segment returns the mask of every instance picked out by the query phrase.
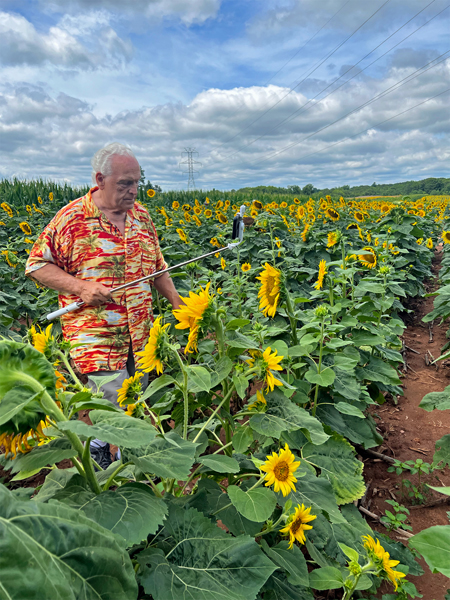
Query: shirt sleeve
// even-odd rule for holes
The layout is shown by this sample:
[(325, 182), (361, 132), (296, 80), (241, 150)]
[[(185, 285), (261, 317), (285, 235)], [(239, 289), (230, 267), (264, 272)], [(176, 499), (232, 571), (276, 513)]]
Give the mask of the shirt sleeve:
[(34, 272), (48, 264), (54, 264), (60, 268), (65, 270), (64, 254), (60, 235), (58, 231), (58, 215), (56, 215), (43, 231), (32, 247), (26, 265), (25, 274), (30, 277)]

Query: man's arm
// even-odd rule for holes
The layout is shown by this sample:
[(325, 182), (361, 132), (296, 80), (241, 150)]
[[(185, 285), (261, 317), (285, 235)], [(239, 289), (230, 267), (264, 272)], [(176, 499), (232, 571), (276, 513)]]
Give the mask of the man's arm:
[(154, 285), (157, 291), (167, 299), (171, 303), (174, 310), (179, 308), (183, 303), (179, 295), (169, 274), (165, 273), (160, 276), (154, 280)]
[(86, 305), (97, 306), (111, 301), (110, 290), (100, 283), (79, 279), (67, 273), (55, 265), (50, 263), (32, 272), (32, 276), (43, 285), (64, 294), (72, 294), (81, 298)]

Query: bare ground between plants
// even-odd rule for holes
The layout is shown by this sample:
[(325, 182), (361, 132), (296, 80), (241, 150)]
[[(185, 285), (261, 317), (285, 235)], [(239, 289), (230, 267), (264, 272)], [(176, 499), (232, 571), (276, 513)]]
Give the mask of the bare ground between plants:
[[(450, 432), (450, 411), (439, 411), (427, 412), (418, 407), (422, 399), (429, 392), (442, 390), (450, 384), (450, 366), (440, 365), (438, 369), (433, 365), (427, 365), (425, 357), (429, 351), (434, 358), (439, 357), (441, 347), (448, 341), (445, 334), (449, 324), (445, 323), (440, 327), (436, 322), (431, 329), (420, 320), (433, 309), (433, 298), (424, 298), (413, 303), (414, 314), (407, 319), (408, 326), (403, 335), (404, 344), (413, 350), (406, 349), (405, 359), (408, 366), (402, 378), (404, 395), (399, 397), (397, 406), (392, 399), (372, 411), (384, 441), (377, 451), (402, 461), (421, 459), (428, 463), (432, 462), (436, 441)], [(424, 506), (418, 505), (413, 507), (411, 501), (402, 497), (401, 488), (401, 478), (409, 479), (412, 483), (417, 484), (417, 477), (406, 472), (399, 476), (387, 471), (389, 464), (379, 459), (366, 458), (364, 471), (366, 483), (370, 485), (367, 497), (367, 504), (370, 511), (380, 516), (392, 507), (384, 501), (393, 498), (410, 509), (410, 524), (415, 534), (433, 525), (450, 525), (447, 513), (450, 509), (450, 504), (427, 505), (446, 498), (442, 495), (434, 492), (427, 495)], [(440, 574), (432, 574), (422, 560), (425, 573), (422, 577), (409, 577), (425, 600), (443, 600), (450, 585), (450, 579)], [(446, 468), (425, 476), (425, 480), (434, 486), (450, 485), (450, 469)], [(442, 253), (438, 249), (433, 262), (434, 281), (429, 282), (428, 291), (432, 291), (438, 287), (437, 279)], [(370, 525), (376, 530), (386, 532), (383, 526), (368, 518)], [(388, 586), (383, 585), (382, 589), (385, 594), (391, 591)], [(397, 535), (392, 532), (391, 537), (396, 540)]]

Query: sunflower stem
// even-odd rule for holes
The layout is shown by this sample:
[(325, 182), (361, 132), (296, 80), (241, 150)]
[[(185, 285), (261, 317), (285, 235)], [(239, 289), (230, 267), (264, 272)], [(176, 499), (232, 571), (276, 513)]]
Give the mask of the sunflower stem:
[(111, 475), (106, 482), (103, 487), (103, 491), (107, 491), (112, 484), (114, 479), (123, 469), (132, 464), (134, 464), (130, 461), (125, 463), (119, 464), (119, 465)]
[(284, 513), (282, 513), (279, 518), (271, 527), (261, 531), (255, 534), (252, 534), (252, 537), (261, 537), (270, 533), (273, 533), (278, 526), (283, 520), (285, 517)]
[(56, 353), (62, 360), (67, 370), (74, 381), (75, 382), (74, 387), (79, 391), (83, 391), (84, 387), (72, 368), (66, 354), (59, 350)]
[(173, 350), (181, 370), (183, 374), (183, 384), (182, 389), (184, 404), (184, 409), (183, 432), (183, 439), (187, 440), (188, 421), (189, 411), (189, 404), (188, 381), (188, 375), (180, 356), (177, 350)]
[[(321, 334), (320, 343), (319, 356), (319, 360), (317, 368), (319, 376), (321, 372), (322, 360), (323, 349), (324, 331), (324, 319), (322, 319), (321, 324)], [(318, 397), (319, 387), (319, 383), (316, 384), (315, 393), (312, 414), (314, 417), (316, 414)]]
[[(193, 443), (195, 443), (214, 417), (217, 414), (224, 404), (226, 402), (230, 399), (233, 392), (233, 388), (230, 389), (228, 393), (218, 405), (211, 415), (209, 417), (207, 421), (203, 425), (199, 432), (197, 434), (193, 441)], [(228, 446), (228, 441), (227, 444)]]
[(290, 323), (291, 329), (292, 345), (298, 345), (297, 329), (294, 311), (291, 298), (289, 293), (286, 288), (286, 308)]

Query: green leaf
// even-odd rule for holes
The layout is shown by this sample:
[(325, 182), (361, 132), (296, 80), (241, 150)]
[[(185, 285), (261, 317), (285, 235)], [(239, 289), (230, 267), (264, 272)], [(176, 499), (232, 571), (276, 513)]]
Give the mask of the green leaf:
[(189, 598), (197, 600), (253, 600), (262, 586), (276, 568), (274, 564), (266, 557), (254, 540), (249, 536), (232, 537), (219, 528), (195, 509), (185, 510), (171, 505), (165, 527), (167, 536), (164, 544), (169, 551), (167, 558), (162, 551), (156, 548), (145, 551), (138, 557), (141, 564), (145, 562), (142, 570), (141, 583), (145, 592), (157, 600), (179, 600), (183, 598)]
[(311, 592), (310, 589), (302, 586), (295, 586), (290, 583), (286, 577), (286, 575), (278, 570), (270, 578), (263, 589), (264, 595), (264, 600), (314, 600), (314, 597)]
[(289, 550), (289, 542), (283, 541), (272, 547), (269, 546), (264, 538), (261, 541), (261, 546), (265, 552), (274, 563), (286, 572), (288, 581), (293, 585), (309, 587), (309, 578), (306, 561), (305, 557), (299, 547), (295, 545)]
[(259, 347), (255, 341), (247, 336), (243, 335), (238, 332), (231, 333), (228, 335), (226, 341), (227, 345), (233, 348), (248, 350), (250, 349), (259, 350)]
[(226, 330), (229, 331), (234, 331), (239, 328), (244, 327), (250, 323), (251, 322), (249, 319), (245, 319), (235, 318), (237, 319), (233, 319), (226, 324)]
[(145, 473), (152, 473), (159, 477), (168, 477), (182, 480), (188, 478), (192, 465), (194, 461), (197, 444), (184, 440), (174, 432), (168, 432), (164, 438), (158, 437), (149, 444), (135, 449), (127, 450), (127, 460), (130, 460)]
[(364, 414), (361, 410), (354, 406), (346, 402), (339, 402), (335, 404), (336, 411), (337, 410), (342, 414), (351, 415), (361, 419), (365, 419), (365, 415)]
[[(318, 514), (318, 512), (324, 511), (333, 523), (346, 523), (346, 520), (339, 510), (336, 501), (330, 481), (324, 477), (319, 478), (308, 469), (305, 474), (296, 485), (296, 490), (291, 492), (288, 497), (283, 498), (280, 492), (278, 495), (278, 503), (283, 506), (288, 499), (292, 501), (293, 505), (303, 504), (307, 507), (312, 507), (311, 514)], [(312, 524), (314, 528), (315, 520)]]
[(357, 297), (362, 296), (366, 293), (370, 293), (383, 294), (385, 290), (384, 286), (380, 283), (366, 281), (362, 280), (354, 289), (354, 295)]
[(69, 431), (85, 437), (94, 437), (100, 439), (105, 442), (126, 448), (136, 448), (150, 442), (155, 438), (157, 431), (149, 421), (138, 419), (125, 415), (123, 412), (113, 414), (102, 410), (95, 410), (90, 413), (90, 417), (93, 424), (92, 426), (78, 420), (58, 423), (58, 428), (64, 431)]
[(317, 417), (328, 426), (353, 442), (363, 445), (365, 449), (380, 445), (383, 440), (382, 436), (376, 431), (375, 424), (372, 417), (369, 414), (365, 419), (361, 419), (348, 415), (344, 416), (336, 410), (335, 406), (331, 405), (318, 405), (317, 412)]
[(430, 527), (413, 536), (409, 541), (409, 546), (418, 551), (423, 557), (427, 563), (431, 571), (434, 573), (440, 572), (447, 577), (450, 577), (450, 525), (442, 526), (439, 525)]
[(247, 424), (237, 427), (232, 438), (233, 448), (236, 452), (240, 453), (244, 453), (248, 448), (253, 441), (253, 436), (251, 428)]
[(271, 341), (270, 344), (271, 351), (272, 353), (276, 350), (278, 354), (278, 356), (287, 357), (289, 354), (289, 349), (287, 343), (282, 340), (277, 340), (275, 341)]
[(354, 447), (341, 436), (334, 432), (333, 436), (324, 443), (318, 446), (311, 444), (306, 444), (303, 448), (302, 452), (303, 458), (321, 470), (321, 477), (326, 477), (331, 482), (338, 504), (346, 504), (362, 497), (366, 489), (362, 474), (363, 468), (363, 463), (356, 458)]
[(40, 472), (42, 470), (39, 468), (29, 471), (21, 471), (10, 480), (12, 481), (21, 481), (33, 476)]
[(161, 389), (168, 386), (175, 382), (174, 378), (166, 374), (164, 374), (159, 377), (151, 382), (146, 389), (144, 393), (141, 397), (141, 400), (146, 400), (150, 398), (154, 394)]
[(310, 580), (310, 587), (317, 590), (324, 590), (337, 589), (343, 587), (344, 581), (342, 574), (336, 567), (323, 567), (312, 571), (309, 576)]
[[(45, 356), (30, 345), (11, 341), (0, 341), (0, 363), (2, 367), (0, 370), (0, 402), (9, 390), (17, 386), (28, 387), (35, 393), (41, 388), (46, 389), (52, 398), (55, 398), (55, 391), (56, 377), (52, 366)], [(26, 385), (28, 380), (31, 385)]]
[(32, 451), (26, 454), (20, 455), (12, 462), (12, 472), (15, 473), (21, 471), (31, 471), (39, 468), (41, 469), (46, 466), (50, 466), (65, 459), (71, 459), (78, 454), (73, 448), (66, 438), (58, 438), (42, 446), (34, 447)]
[(350, 547), (342, 543), (338, 543), (339, 546), (342, 551), (351, 561), (358, 562), (359, 558), (359, 554), (357, 551)]
[(239, 463), (233, 458), (225, 455), (214, 454), (216, 455), (211, 455), (201, 456), (198, 460), (209, 469), (219, 473), (238, 473), (240, 469)]
[(211, 376), (209, 371), (203, 367), (195, 365), (193, 366), (185, 366), (188, 374), (188, 387), (190, 392), (196, 393), (200, 391), (204, 391), (208, 392), (211, 388)]
[(352, 332), (352, 336), (351, 340), (352, 340), (355, 346), (374, 346), (379, 344), (383, 344), (385, 341), (383, 337), (379, 335), (368, 332), (370, 331), (361, 330), (357, 330), (353, 329)]
[(429, 486), (427, 486), (434, 490), (445, 495), (450, 496), (450, 486), (439, 487)]
[(77, 508), (96, 523), (115, 534), (120, 535), (128, 547), (140, 542), (150, 534), (154, 534), (162, 523), (167, 513), (167, 506), (163, 499), (157, 498), (149, 487), (141, 483), (131, 482), (119, 487), (116, 491), (109, 490), (97, 495), (91, 492), (91, 497), (88, 501), (85, 494), (81, 495), (75, 491), (73, 495), (67, 495), (58, 499), (73, 508)]
[(361, 387), (355, 377), (354, 373), (350, 373), (340, 369), (339, 367), (335, 369), (336, 378), (334, 382), (333, 389), (347, 400), (359, 400), (361, 393)]
[(97, 392), (99, 392), (102, 386), (106, 385), (108, 383), (113, 381), (119, 377), (120, 373), (114, 373), (110, 375), (101, 375), (99, 376), (89, 375), (89, 379), (93, 381), (93, 382), (96, 386), (97, 390)]
[(236, 486), (228, 486), (227, 491), (232, 503), (235, 507), (243, 516), (251, 521), (262, 522), (267, 520), (272, 514), (278, 501), (273, 491), (267, 488), (260, 487), (253, 490), (245, 491)]
[(323, 387), (327, 387), (333, 384), (335, 377), (335, 372), (330, 368), (326, 368), (320, 373), (312, 369), (308, 370), (305, 374), (305, 379), (307, 379), (310, 383), (314, 384), (318, 384)]
[(211, 373), (211, 389), (216, 387), (220, 383), (228, 376), (234, 365), (233, 361), (227, 356), (222, 356), (215, 365), (215, 369)]
[(112, 412), (122, 413), (121, 409), (114, 405), (110, 401), (105, 398), (94, 398), (90, 398), (76, 403), (71, 407), (77, 412), (83, 410), (97, 410), (95, 409)]
[(439, 410), (445, 410), (450, 409), (450, 386), (447, 386), (444, 391), (440, 392), (431, 392), (425, 395), (419, 405), (419, 407), (429, 412), (436, 409)]
[[(114, 535), (78, 511), (59, 503), (46, 504), (32, 500), (21, 501), (0, 484), (0, 565), (2, 598), (38, 598), (44, 600), (132, 600), (137, 598), (138, 591), (133, 566), (124, 546), (118, 542)], [(24, 563), (26, 567), (26, 578), (24, 574)]]
[(249, 422), (251, 427), (258, 433), (271, 437), (279, 438), (284, 431), (292, 431), (300, 429), (307, 437), (311, 441), (316, 444), (320, 444), (327, 440), (329, 436), (324, 432), (322, 424), (314, 417), (309, 413), (286, 398), (282, 392), (276, 390), (267, 396), (267, 412), (257, 414), (251, 417)]
[(401, 385), (401, 380), (399, 379), (397, 371), (381, 359), (371, 355), (368, 362), (363, 368), (356, 368), (356, 375), (361, 380), (367, 380), (371, 382), (380, 382), (386, 385)]
[(236, 391), (240, 398), (243, 399), (245, 398), (247, 388), (249, 384), (249, 380), (243, 375), (233, 375), (232, 381), (236, 389)]
[(34, 498), (35, 501), (40, 502), (46, 502), (56, 494), (65, 488), (71, 479), (78, 471), (74, 468), (72, 469), (56, 469), (50, 472), (46, 477), (43, 486)]
[(450, 434), (446, 434), (435, 443), (435, 447), (436, 451), (433, 457), (433, 463), (435, 464), (442, 463), (442, 466), (450, 465)]
[(5, 394), (0, 402), (0, 425), (6, 423), (18, 413), (23, 410), (32, 402), (40, 397), (42, 392), (33, 393), (29, 388), (20, 386), (18, 386), (11, 389)]

